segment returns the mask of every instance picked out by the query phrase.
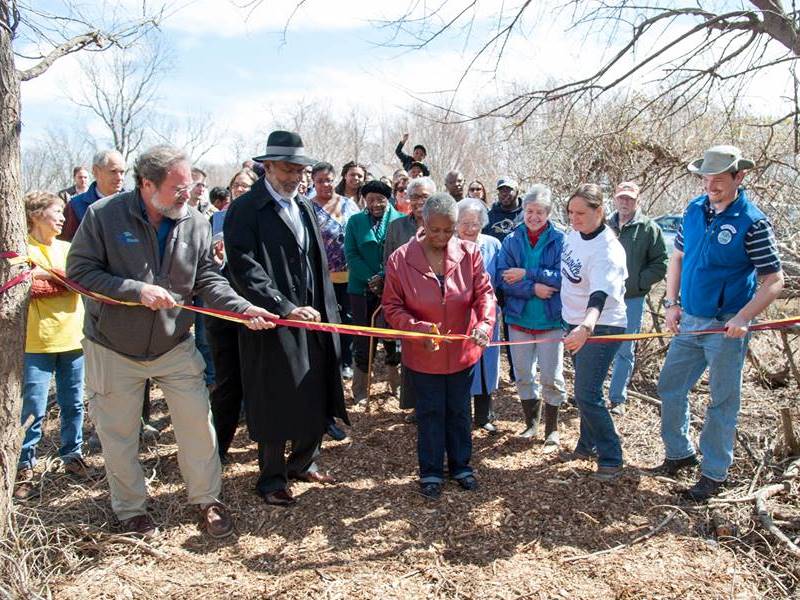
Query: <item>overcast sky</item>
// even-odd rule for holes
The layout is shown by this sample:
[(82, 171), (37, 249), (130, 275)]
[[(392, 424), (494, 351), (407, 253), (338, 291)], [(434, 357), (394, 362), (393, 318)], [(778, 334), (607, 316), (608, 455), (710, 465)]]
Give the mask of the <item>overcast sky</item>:
[[(472, 15), (469, 41), (462, 35), (464, 29), (444, 35), (428, 48), (413, 51), (386, 45), (393, 31), (380, 23), (399, 15), (406, 7), (425, 4), (406, 0), (307, 0), (291, 19), (285, 37), (282, 32), (296, 3), (290, 0), (264, 1), (251, 10), (239, 7), (248, 0), (173, 0), (170, 4), (171, 13), (160, 28), (174, 56), (174, 67), (162, 84), (158, 110), (176, 116), (209, 114), (227, 139), (248, 138), (270, 126), (270, 116), (300, 100), (321, 99), (337, 110), (356, 105), (383, 112), (401, 111), (412, 104), (414, 95), (423, 97), (432, 92), (454, 89), (465, 67), (485, 33), (496, 29), (500, 10), (510, 11), (517, 3), (510, 0), (483, 0)], [(458, 91), (457, 104), (468, 110), (474, 101), (504, 93), (512, 85), (583, 75), (610, 51), (605, 40), (568, 30), (571, 15), (542, 0), (522, 25), (521, 34), (513, 36), (497, 73), (491, 56), (477, 65)], [(41, 138), (47, 129), (82, 123), (92, 135), (102, 136), (102, 128), (85, 113), (66, 100), (73, 86), (80, 85), (86, 59), (71, 56), (61, 60), (43, 76), (23, 85), (23, 145)], [(749, 92), (754, 106), (760, 106), (779, 95), (789, 79), (779, 72), (763, 79)], [(136, 0), (121, 0), (117, 5), (141, 6)], [(449, 3), (451, 11), (466, 3), (455, 0)], [(213, 159), (226, 160), (224, 148)], [(58, 0), (41, 0), (46, 5)]]

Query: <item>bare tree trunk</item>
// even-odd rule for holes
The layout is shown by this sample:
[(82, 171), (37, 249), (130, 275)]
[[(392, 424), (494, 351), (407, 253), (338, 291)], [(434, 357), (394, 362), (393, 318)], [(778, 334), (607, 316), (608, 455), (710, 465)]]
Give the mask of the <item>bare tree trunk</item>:
[[(0, 538), (4, 537), (8, 529), (12, 495), (21, 438), (19, 420), (20, 414), (22, 367), (27, 309), (27, 285), (19, 285), (0, 296), (0, 398), (0, 496)], [(0, 251), (14, 251), (25, 254), (26, 229), (21, 196), (20, 157), (20, 83), (15, 69), (9, 32), (4, 28), (0, 28), (0, 204)], [(0, 262), (0, 282), (8, 281), (19, 269), (11, 269), (5, 261)]]

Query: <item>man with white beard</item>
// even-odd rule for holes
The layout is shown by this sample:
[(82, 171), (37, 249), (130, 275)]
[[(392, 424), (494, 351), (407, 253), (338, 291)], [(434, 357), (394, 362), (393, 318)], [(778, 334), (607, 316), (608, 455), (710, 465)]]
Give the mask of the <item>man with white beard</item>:
[[(229, 206), (224, 225), (227, 271), (236, 290), (249, 301), (287, 319), (339, 323), (339, 313), (323, 242), (313, 208), (298, 192), (306, 167), (317, 162), (306, 154), (301, 138), (297, 133), (279, 130), (269, 134), (265, 153), (253, 159), (264, 164), (265, 174)], [(321, 440), (330, 418), (338, 417), (348, 424), (339, 365), (340, 343), (338, 334), (291, 327), (281, 327), (269, 332), (240, 332), (239, 342), (243, 395), (250, 438), (258, 443), (260, 473), (255, 488), (266, 504), (288, 506), (296, 502), (289, 489), (289, 479), (323, 484), (334, 484), (334, 478), (320, 470), (316, 462)], [(287, 442), (291, 442), (291, 453), (285, 457)]]
[(146, 510), (147, 495), (143, 473), (137, 458), (139, 426), (145, 382), (152, 378), (161, 388), (170, 411), (178, 447), (178, 461), (187, 486), (188, 502), (199, 506), (200, 526), (212, 537), (225, 537), (234, 531), (231, 516), (221, 500), (221, 468), (203, 373), (205, 364), (195, 345), (190, 330), (195, 315), (176, 306), (189, 303), (196, 294), (210, 307), (248, 315), (250, 329), (272, 329), (274, 315), (238, 296), (217, 270), (212, 255), (210, 224), (200, 213), (187, 207), (192, 182), (190, 165), (184, 152), (169, 146), (155, 146), (139, 156), (134, 167), (136, 189), (91, 204), (73, 240), (67, 259), (67, 276), (93, 292), (142, 306), (113, 305), (87, 299), (83, 342), (90, 415), (102, 444), (112, 506), (124, 532), (149, 537), (159, 531)]

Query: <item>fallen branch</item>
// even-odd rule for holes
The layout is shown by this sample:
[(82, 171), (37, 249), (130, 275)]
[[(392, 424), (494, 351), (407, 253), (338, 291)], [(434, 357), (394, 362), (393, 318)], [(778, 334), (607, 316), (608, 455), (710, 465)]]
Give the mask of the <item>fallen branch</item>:
[(790, 483), (786, 481), (782, 483), (769, 485), (762, 488), (755, 494), (755, 500), (756, 512), (764, 528), (772, 534), (777, 539), (783, 543), (789, 553), (800, 559), (800, 548), (790, 539), (783, 532), (774, 522), (767, 508), (766, 501), (771, 497), (783, 491), (789, 491)]
[(673, 520), (676, 515), (682, 514), (683, 510), (675, 509), (657, 525), (645, 533), (635, 538), (630, 542), (592, 553), (568, 557), (561, 560), (562, 563), (568, 563), (616, 552), (648, 539), (657, 533)]

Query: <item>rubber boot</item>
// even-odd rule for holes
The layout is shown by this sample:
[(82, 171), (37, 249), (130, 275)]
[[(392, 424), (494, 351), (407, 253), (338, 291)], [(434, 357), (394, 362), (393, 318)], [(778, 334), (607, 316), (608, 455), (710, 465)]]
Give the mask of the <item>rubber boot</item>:
[(354, 404), (366, 404), (367, 400), (367, 373), (356, 367), (353, 369), (352, 388), (353, 400)]
[(541, 416), (541, 399), (521, 399), (521, 403), (525, 418), (526, 428), (519, 436), (525, 439), (530, 439), (536, 436)]
[(560, 437), (558, 429), (558, 413), (559, 407), (548, 404), (544, 404), (545, 433), (544, 451), (546, 453), (555, 451), (559, 448), (560, 442)]

